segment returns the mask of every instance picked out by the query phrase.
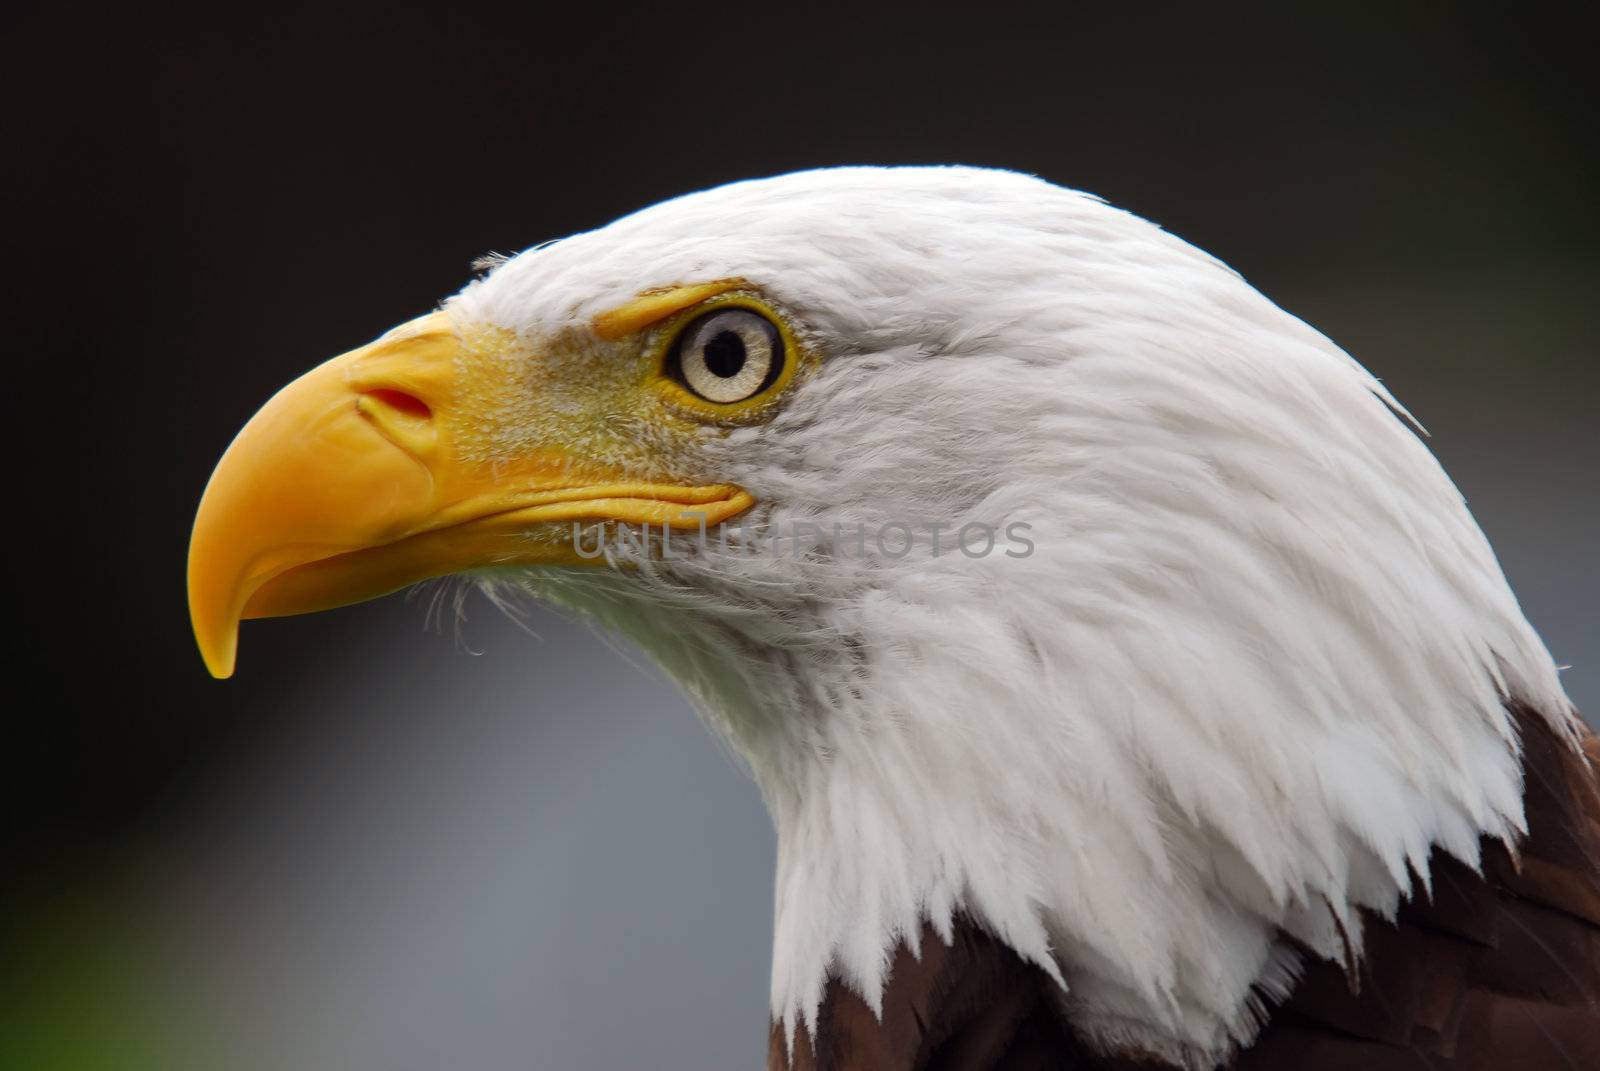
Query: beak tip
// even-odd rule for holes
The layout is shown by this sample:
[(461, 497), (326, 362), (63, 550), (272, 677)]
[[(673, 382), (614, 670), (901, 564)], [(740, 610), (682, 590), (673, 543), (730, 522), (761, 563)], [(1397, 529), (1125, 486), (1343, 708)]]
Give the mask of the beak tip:
[(198, 596), (195, 587), (191, 584), (190, 614), (194, 637), (202, 660), (211, 676), (218, 680), (230, 678), (234, 673), (238, 647), (239, 617), (237, 613), (219, 612), (217, 608)]
[(202, 638), (199, 643), (201, 656), (210, 675), (215, 679), (224, 680), (232, 677), (235, 671), (236, 662), (237, 626), (227, 638), (213, 637), (213, 642), (208, 643)]

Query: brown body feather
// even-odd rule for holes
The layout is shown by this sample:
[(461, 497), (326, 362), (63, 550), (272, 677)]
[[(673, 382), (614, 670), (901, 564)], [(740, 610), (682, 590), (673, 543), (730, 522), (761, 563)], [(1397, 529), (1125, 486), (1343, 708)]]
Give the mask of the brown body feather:
[[(1364, 956), (1356, 972), (1308, 955), (1305, 975), (1253, 1044), (1229, 1065), (1229, 1071), (1600, 1071), (1600, 744), (1592, 734), (1584, 739), (1588, 765), (1531, 711), (1513, 707), (1523, 741), (1528, 832), (1514, 858), (1497, 842), (1485, 842), (1482, 876), (1438, 851), (1432, 857), (1432, 895), (1405, 904), (1394, 923), (1367, 917)], [(770, 1071), (1026, 1071), (1155, 1071), (1168, 1065), (1131, 1053), (1110, 1056), (1089, 1050), (1061, 1014), (1057, 986), (1047, 975), (969, 921), (959, 920), (950, 946), (925, 927), (920, 960), (902, 946), (896, 953), (880, 1019), (840, 981), (829, 981), (814, 1041), (801, 1030), (791, 1058), (779, 1025), (770, 1031)]]

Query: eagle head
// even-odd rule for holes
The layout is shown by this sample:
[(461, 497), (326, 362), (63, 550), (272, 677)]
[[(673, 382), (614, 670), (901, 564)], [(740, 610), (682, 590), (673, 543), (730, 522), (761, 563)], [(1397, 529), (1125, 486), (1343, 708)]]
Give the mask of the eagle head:
[(194, 524), (189, 577), (195, 632), (214, 674), (232, 672), (238, 621), (355, 603), (431, 577), (465, 573), (494, 595), (523, 590), (599, 621), (657, 658), (751, 769), (780, 835), (771, 1010), (789, 1035), (812, 1027), (828, 979), (839, 979), (877, 1009), (893, 950), (968, 919), (1054, 979), (1064, 1011), (1088, 1038), (1201, 1065), (1247, 1042), (1308, 957), (1359, 955), (1363, 910), (1387, 915), (1426, 878), (1435, 847), (1475, 865), (1481, 836), (1512, 839), (1523, 826), (1521, 768), (1504, 701), (1517, 696), (1564, 727), (1572, 708), (1462, 499), (1383, 386), (1347, 355), (1202, 251), (1096, 198), (1015, 173), (967, 168), (842, 168), (738, 183), (663, 203), (600, 228), (499, 260), (437, 310), (307, 373), (265, 404), (219, 462)]

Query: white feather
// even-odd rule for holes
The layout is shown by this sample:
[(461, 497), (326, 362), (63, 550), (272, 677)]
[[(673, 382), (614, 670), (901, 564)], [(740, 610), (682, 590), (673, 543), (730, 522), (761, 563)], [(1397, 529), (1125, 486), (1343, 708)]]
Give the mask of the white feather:
[[(877, 1008), (892, 947), (964, 912), (1064, 983), (1067, 1011), (1086, 1036), (1204, 1066), (1254, 1037), (1266, 1005), (1291, 989), (1298, 963), (1282, 932), (1337, 960), (1360, 943), (1359, 907), (1391, 914), (1436, 845), (1475, 865), (1479, 834), (1512, 839), (1523, 826), (1518, 750), (1502, 702), (1519, 697), (1570, 733), (1572, 713), (1549, 655), (1521, 612), (1464, 501), (1376, 380), (1327, 339), (1276, 307), (1215, 259), (1098, 199), (1004, 171), (923, 168), (822, 170), (697, 193), (509, 260), (451, 302), (452, 315), (547, 340), (652, 287), (739, 276), (777, 301), (826, 359), (770, 423), (703, 440), (697, 475), (747, 487), (768, 537), (812, 521), (797, 554), (737, 553), (714, 546), (623, 573), (539, 571), (525, 583), (633, 638), (681, 681), (761, 784), (780, 837), (771, 1010), (790, 1029), (813, 1024), (826, 977), (837, 974)], [(1030, 523), (1031, 556), (884, 555), (834, 536), (892, 521)]]

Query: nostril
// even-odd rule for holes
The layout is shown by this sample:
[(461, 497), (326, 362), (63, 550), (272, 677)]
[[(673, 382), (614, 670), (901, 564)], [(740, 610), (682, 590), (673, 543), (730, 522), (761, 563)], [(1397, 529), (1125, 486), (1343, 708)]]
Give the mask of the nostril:
[(432, 414), (429, 406), (418, 397), (400, 390), (388, 388), (375, 388), (363, 392), (364, 397), (396, 411), (400, 414), (417, 421), (430, 420)]

